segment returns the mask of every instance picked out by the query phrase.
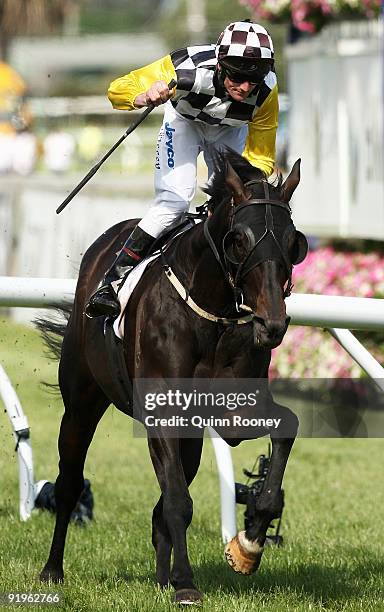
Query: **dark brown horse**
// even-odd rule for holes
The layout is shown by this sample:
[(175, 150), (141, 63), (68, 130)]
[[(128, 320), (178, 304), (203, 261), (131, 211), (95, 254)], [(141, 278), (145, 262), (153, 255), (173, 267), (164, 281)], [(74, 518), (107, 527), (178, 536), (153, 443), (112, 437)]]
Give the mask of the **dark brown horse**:
[[(293, 226), (289, 201), (300, 180), (298, 160), (285, 182), (268, 183), (261, 171), (253, 167), (242, 157), (229, 150), (216, 156), (216, 170), (208, 190), (211, 200), (211, 212), (207, 220), (174, 240), (165, 255), (168, 264), (185, 289), (186, 293), (201, 310), (199, 315), (179, 294), (167, 275), (162, 258), (150, 263), (126, 308), (124, 349), (127, 371), (132, 379), (267, 378), (272, 349), (281, 343), (288, 324), (284, 299), (290, 292), (292, 265), (304, 259), (307, 248), (306, 238)], [(59, 383), (65, 407), (59, 438), (59, 474), (55, 487), (57, 517), (50, 554), (41, 576), (42, 580), (62, 581), (64, 547), (70, 515), (83, 488), (83, 468), (86, 455), (97, 425), (110, 403), (132, 416), (130, 405), (117, 389), (116, 380), (108, 365), (109, 359), (104, 334), (104, 320), (88, 319), (84, 314), (84, 306), (127, 237), (135, 221), (127, 221), (110, 228), (89, 248), (82, 261), (73, 308), (64, 335), (59, 371)], [(148, 439), (150, 454), (161, 490), (160, 498), (153, 511), (152, 541), (156, 552), (156, 578), (161, 586), (172, 584), (176, 591), (176, 602), (197, 603), (202, 597), (195, 586), (187, 551), (186, 532), (192, 518), (192, 502), (188, 489), (198, 470), (204, 437), (186, 438), (154, 436)], [(259, 565), (269, 523), (282, 509), (281, 482), (297, 429), (297, 418), (288, 408), (278, 405), (269, 396), (269, 401), (257, 408), (261, 417), (272, 410), (289, 425), (290, 436), (280, 437), (267, 428), (255, 429), (251, 439), (270, 433), (272, 441), (272, 457), (267, 479), (255, 506), (251, 525), (227, 545), (226, 558), (235, 571), (251, 574)], [(227, 441), (235, 447), (242, 439), (240, 433)], [(214, 314), (220, 322), (205, 317), (204, 313)], [(246, 322), (237, 324), (245, 316)]]

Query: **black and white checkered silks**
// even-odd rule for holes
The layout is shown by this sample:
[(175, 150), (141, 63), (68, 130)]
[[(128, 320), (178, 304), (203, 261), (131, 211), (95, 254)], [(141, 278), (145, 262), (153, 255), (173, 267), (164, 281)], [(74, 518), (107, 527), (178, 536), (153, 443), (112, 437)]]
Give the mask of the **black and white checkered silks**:
[(274, 55), (273, 44), (272, 40), (266, 29), (262, 26), (258, 24), (246, 22), (236, 22), (229, 24), (221, 34), (217, 42), (216, 49), (216, 55), (219, 60), (225, 57), (233, 57), (273, 59)]
[(266, 76), (260, 86), (247, 98), (240, 102), (233, 101), (214, 78), (217, 65), (216, 45), (198, 45), (188, 47), (171, 53), (171, 58), (174, 65), (177, 77), (177, 89), (175, 97), (171, 99), (172, 106), (183, 116), (191, 120), (201, 121), (210, 125), (221, 125), (240, 126), (252, 120), (258, 109), (264, 102), (277, 83), (275, 72), (271, 70)]
[(215, 76), (217, 66), (216, 45), (198, 45), (189, 47), (170, 53), (177, 77), (177, 86), (176, 95), (166, 103), (163, 124), (158, 137), (155, 173), (155, 201), (139, 224), (141, 228), (152, 236), (157, 237), (173, 223), (188, 207), (194, 196), (196, 187), (196, 165), (198, 152), (202, 150), (210, 172), (210, 163), (207, 145), (228, 146), (241, 153), (245, 142), (247, 126), (276, 85), (276, 74), (271, 70), (266, 76), (263, 81), (251, 95), (241, 102), (233, 101)]

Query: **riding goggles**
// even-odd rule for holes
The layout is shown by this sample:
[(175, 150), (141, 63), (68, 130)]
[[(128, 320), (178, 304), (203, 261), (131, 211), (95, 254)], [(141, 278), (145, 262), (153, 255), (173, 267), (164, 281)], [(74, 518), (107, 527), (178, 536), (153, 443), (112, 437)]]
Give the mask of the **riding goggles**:
[(238, 62), (238, 64), (234, 64), (234, 59), (228, 58), (224, 58), (218, 61), (223, 71), (223, 78), (227, 77), (235, 83), (239, 83), (248, 82), (253, 85), (257, 85), (263, 81), (265, 77), (273, 67), (273, 62), (260, 61), (258, 62), (250, 63), (246, 61)]
[(232, 82), (240, 84), (245, 82), (249, 82), (251, 85), (255, 85), (259, 83), (260, 81), (260, 76), (258, 75), (254, 75), (245, 73), (233, 72), (225, 68), (225, 72), (228, 79), (229, 78)]

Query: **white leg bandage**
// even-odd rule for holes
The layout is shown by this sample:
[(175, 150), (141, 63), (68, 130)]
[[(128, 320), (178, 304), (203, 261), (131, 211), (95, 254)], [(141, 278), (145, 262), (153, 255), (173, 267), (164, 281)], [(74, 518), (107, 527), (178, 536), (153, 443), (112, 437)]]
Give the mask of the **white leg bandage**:
[(256, 554), (262, 551), (263, 551), (263, 549), (258, 542), (253, 542), (247, 539), (245, 533), (245, 531), (240, 531), (238, 534), (238, 538), (241, 545), (247, 552), (252, 554)]

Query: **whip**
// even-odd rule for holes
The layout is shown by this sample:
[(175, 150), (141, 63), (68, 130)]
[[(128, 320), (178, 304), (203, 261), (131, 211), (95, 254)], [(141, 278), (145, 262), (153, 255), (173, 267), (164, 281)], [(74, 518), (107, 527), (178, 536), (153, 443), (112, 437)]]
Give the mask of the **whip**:
[[(87, 174), (65, 199), (56, 210), (56, 213), (59, 214), (75, 196), (94, 175), (102, 165), (116, 149), (125, 139), (130, 134), (137, 128), (152, 111), (156, 105), (150, 104), (130, 126), (126, 131), (104, 156), (102, 158)], [(169, 90), (173, 89), (176, 85), (176, 82), (173, 78), (168, 85)]]

